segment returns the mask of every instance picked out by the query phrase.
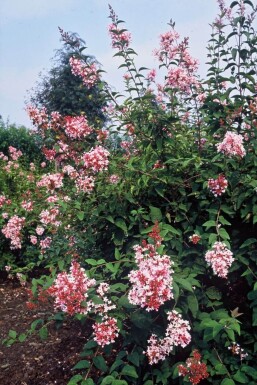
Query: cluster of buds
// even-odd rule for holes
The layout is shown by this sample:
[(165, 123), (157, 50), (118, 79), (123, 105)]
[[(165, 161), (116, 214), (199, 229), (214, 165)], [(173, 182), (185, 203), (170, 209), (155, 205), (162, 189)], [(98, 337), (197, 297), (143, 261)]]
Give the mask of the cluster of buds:
[(195, 349), (192, 353), (192, 357), (188, 358), (186, 361), (186, 365), (179, 365), (178, 368), (179, 375), (181, 375), (184, 377), (188, 376), (188, 380), (194, 385), (198, 384), (201, 380), (206, 379), (209, 375), (207, 371), (207, 367), (206, 364), (201, 362), (201, 357), (200, 353), (196, 350)]
[(231, 350), (231, 353), (234, 355), (238, 355), (240, 356), (240, 360), (241, 360), (247, 357), (248, 355), (249, 354), (245, 352), (243, 348), (240, 348), (242, 347), (238, 344), (239, 343), (233, 342), (232, 346), (230, 346), (229, 345), (228, 350)]
[(193, 243), (193, 244), (197, 244), (201, 239), (201, 236), (197, 234), (194, 234), (189, 237), (189, 241)]

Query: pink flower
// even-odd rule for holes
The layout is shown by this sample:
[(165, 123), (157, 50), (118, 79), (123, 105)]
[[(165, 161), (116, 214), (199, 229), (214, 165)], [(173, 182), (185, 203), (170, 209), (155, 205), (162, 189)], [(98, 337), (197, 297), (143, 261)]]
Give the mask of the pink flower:
[(47, 128), (48, 122), (48, 118), (46, 108), (39, 109), (30, 105), (31, 106), (28, 106), (26, 110), (29, 116), (29, 117), (32, 121), (33, 125), (38, 126), (42, 126), (43, 128)]
[(89, 88), (93, 87), (99, 80), (99, 76), (95, 63), (89, 64), (86, 63), (82, 61), (82, 60), (75, 57), (71, 57), (69, 60), (70, 65), (72, 74), (76, 76), (80, 76), (82, 78), (83, 84)]
[(37, 226), (36, 231), (37, 235), (42, 235), (44, 232), (45, 231), (43, 227)]
[(31, 234), (30, 239), (31, 243), (34, 245), (38, 244), (37, 243), (37, 237), (32, 235)]
[(209, 179), (208, 182), (208, 187), (211, 191), (216, 197), (222, 195), (226, 190), (228, 186), (228, 182), (225, 177), (224, 175), (220, 174), (217, 179)]
[(13, 160), (15, 161), (19, 159), (19, 156), (20, 158), (22, 156), (22, 152), (11, 146), (9, 146), (9, 152), (12, 159)]
[(43, 175), (43, 176), (39, 182), (37, 182), (37, 186), (40, 187), (46, 187), (47, 191), (51, 192), (52, 191), (63, 186), (63, 176), (61, 173), (57, 173), (55, 174), (51, 174)]
[(25, 218), (23, 217), (21, 218), (16, 215), (14, 215), (14, 216), (10, 218), (6, 225), (2, 228), (2, 232), (5, 236), (6, 238), (10, 239), (11, 243), (10, 249), (21, 249), (21, 231), (25, 223)]
[(89, 125), (87, 120), (85, 116), (78, 116), (74, 117), (70, 116), (66, 116), (65, 119), (65, 131), (68, 136), (73, 139), (81, 139), (87, 136), (92, 132), (92, 128)]
[(40, 244), (41, 252), (45, 251), (44, 250), (49, 248), (52, 242), (52, 241), (51, 237), (46, 237), (46, 238), (40, 241)]
[(111, 37), (112, 43), (112, 47), (114, 48), (118, 48), (120, 51), (128, 48), (131, 41), (131, 35), (128, 31), (124, 30), (122, 31), (118, 28), (116, 24), (112, 24), (108, 26), (109, 33)]
[(182, 316), (175, 310), (168, 312), (168, 321), (170, 321), (166, 330), (165, 336), (163, 339), (159, 339), (154, 333), (148, 341), (148, 345), (147, 350), (145, 353), (147, 356), (151, 365), (157, 363), (161, 360), (165, 359), (167, 355), (169, 355), (176, 346), (186, 347), (191, 341), (191, 336), (189, 332), (190, 329), (189, 322), (182, 319)]
[(90, 309), (91, 311), (91, 302), (87, 302), (88, 296), (88, 290), (95, 285), (96, 281), (87, 277), (84, 269), (80, 266), (78, 262), (74, 261), (71, 264), (70, 273), (63, 272), (58, 274), (53, 284), (49, 289), (49, 293), (55, 298), (55, 308), (60, 309), (70, 315), (73, 315), (77, 313), (83, 314), (87, 314)]
[(104, 347), (104, 346), (115, 342), (115, 338), (118, 336), (118, 332), (119, 330), (117, 326), (117, 322), (116, 318), (106, 317), (103, 322), (99, 323), (95, 323), (93, 326), (94, 332), (94, 339), (100, 346)]
[(172, 289), (172, 275), (173, 271), (171, 267), (174, 264), (170, 261), (170, 257), (166, 255), (161, 256), (157, 252), (154, 245), (146, 244), (144, 248), (138, 245), (134, 246), (136, 263), (138, 267), (138, 270), (134, 270), (129, 273), (129, 279), (132, 286), (129, 292), (128, 297), (130, 303), (146, 308), (147, 311), (154, 310), (158, 310), (161, 305), (166, 301), (173, 298)]
[(61, 222), (56, 220), (56, 218), (59, 214), (59, 210), (57, 207), (53, 207), (48, 210), (44, 210), (39, 214), (40, 220), (42, 224), (47, 225), (49, 224), (57, 227), (60, 226)]
[(91, 169), (95, 172), (99, 172), (107, 169), (109, 162), (108, 158), (110, 154), (109, 151), (108, 151), (101, 146), (97, 146), (89, 152), (84, 154), (81, 159), (84, 161), (84, 166)]
[(228, 270), (232, 264), (234, 260), (232, 252), (228, 249), (225, 243), (219, 242), (215, 242), (212, 248), (212, 250), (208, 251), (205, 255), (205, 259), (207, 262), (212, 268), (215, 275), (217, 275), (222, 278), (227, 278)]
[(181, 67), (176, 67), (178, 68), (174, 68), (170, 69), (167, 75), (166, 83), (168, 87), (174, 88), (178, 88), (176, 89), (183, 91), (181, 92), (189, 93), (191, 89), (191, 86), (195, 85), (196, 86), (199, 84), (195, 77), (189, 74), (187, 70)]
[(156, 75), (156, 71), (157, 70), (153, 69), (150, 71), (149, 72), (146, 77), (148, 81), (153, 82), (155, 81)]
[(246, 152), (243, 146), (243, 136), (239, 134), (237, 134), (231, 131), (228, 131), (225, 135), (225, 136), (222, 142), (216, 145), (217, 147), (217, 151), (229, 156), (238, 156), (242, 159), (246, 154)]
[(117, 184), (119, 182), (120, 178), (118, 175), (113, 174), (113, 176), (112, 174), (109, 178), (110, 183), (115, 184)]
[(90, 193), (93, 191), (94, 187), (94, 177), (90, 176), (79, 176), (75, 181), (75, 185), (78, 192), (81, 192)]
[(29, 212), (33, 211), (33, 202), (30, 200), (26, 201), (25, 199), (21, 204), (22, 208)]

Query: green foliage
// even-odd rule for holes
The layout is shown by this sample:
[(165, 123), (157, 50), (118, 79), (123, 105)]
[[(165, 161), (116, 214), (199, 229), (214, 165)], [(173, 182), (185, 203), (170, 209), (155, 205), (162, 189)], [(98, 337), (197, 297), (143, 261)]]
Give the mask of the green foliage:
[(32, 162), (38, 163), (43, 161), (44, 157), (40, 150), (41, 142), (40, 138), (35, 135), (25, 127), (22, 126), (18, 127), (13, 124), (9, 125), (0, 120), (0, 151), (7, 155), (9, 146), (14, 147), (19, 150), (23, 152), (23, 163), (27, 166)]
[[(58, 207), (61, 224), (45, 226), (45, 236), (51, 236), (51, 246), (40, 253), (24, 244), (21, 250), (34, 263), (50, 269), (51, 276), (32, 281), (32, 292), (36, 299), (42, 291), (51, 287), (57, 274), (66, 270), (74, 257), (80, 262), (89, 277), (96, 279), (96, 286), (105, 281), (110, 284), (110, 301), (116, 305), (111, 314), (117, 321), (120, 333), (116, 341), (102, 348), (92, 339), (85, 344), (80, 360), (74, 368), (82, 373), (73, 375), (69, 385), (182, 384), (183, 379), (179, 374), (179, 365), (187, 360), (193, 350), (198, 349), (210, 376), (204, 380), (206, 384), (221, 385), (255, 384), (257, 376), (256, 363), (257, 339), (257, 268), (256, 263), (257, 183), (256, 179), (257, 151), (257, 106), (255, 94), (256, 72), (256, 33), (251, 23), (253, 3), (246, 1), (231, 3), (233, 17), (220, 6), (219, 23), (214, 22), (209, 49), (209, 70), (206, 82), (190, 84), (191, 88), (186, 91), (167, 81), (173, 68), (183, 68), (183, 55), (169, 62), (167, 54), (159, 67), (165, 71), (162, 102), (148, 89), (149, 81), (144, 75), (145, 67), (137, 70), (134, 60), (135, 53), (126, 42), (126, 29), (119, 29), (123, 22), (117, 19), (111, 8), (111, 17), (114, 22), (113, 39), (118, 38), (116, 55), (123, 59), (122, 69), (127, 71), (126, 87), (127, 97), (122, 98), (103, 84), (100, 94), (109, 103), (113, 103), (109, 131), (118, 132), (121, 139), (126, 139), (129, 144), (118, 146), (112, 153), (108, 168), (95, 175), (95, 188), (90, 194), (77, 191), (72, 178), (65, 177), (62, 188), (58, 192), (39, 190), (31, 183), (28, 187), (36, 203), (33, 213), (23, 213), (18, 196), (10, 208), (10, 215), (18, 212), (25, 216), (29, 224), (23, 229), (25, 241), (34, 230), (46, 199), (55, 193), (58, 199), (47, 208)], [(157, 222), (161, 243), (155, 245), (159, 255), (168, 255), (173, 263), (173, 297), (153, 312), (129, 302), (128, 293), (131, 288), (129, 273), (136, 268), (133, 246), (154, 242)], [(163, 361), (150, 365), (146, 352), (152, 333), (163, 342), (167, 325), (167, 312), (174, 309), (190, 322), (192, 343), (183, 349), (177, 345)], [(222, 242), (233, 254), (234, 260), (226, 277), (219, 274), (205, 260), (206, 253), (212, 249), (216, 242)], [(228, 154), (217, 151), (217, 145), (228, 131), (243, 135), (246, 155)], [(221, 174), (228, 182), (227, 188), (215, 195), (208, 186), (209, 179), (216, 179)], [(76, 149), (80, 155), (99, 142), (93, 136), (79, 144)], [(87, 300), (101, 306), (104, 300), (90, 288)], [(43, 340), (48, 336), (45, 323), (39, 323), (39, 334)], [(250, 8), (249, 17), (244, 17), (240, 3)], [(52, 141), (57, 145), (59, 132), (53, 130)], [(74, 167), (83, 162), (80, 156), (72, 163)], [(85, 313), (76, 315), (84, 323)], [(94, 315), (96, 322), (102, 319), (100, 314)], [(17, 340), (13, 331), (9, 341)], [(199, 103), (199, 96), (204, 94), (204, 101)], [(192, 241), (193, 234), (198, 237), (197, 243)], [(65, 160), (61, 159), (60, 164), (55, 164), (57, 170)], [(18, 178), (18, 174), (13, 171), (12, 178)], [(114, 182), (110, 183), (110, 176), (115, 176)], [(87, 306), (86, 299), (81, 305)], [(102, 125), (99, 121), (96, 130)], [(185, 117), (189, 111), (190, 119)]]

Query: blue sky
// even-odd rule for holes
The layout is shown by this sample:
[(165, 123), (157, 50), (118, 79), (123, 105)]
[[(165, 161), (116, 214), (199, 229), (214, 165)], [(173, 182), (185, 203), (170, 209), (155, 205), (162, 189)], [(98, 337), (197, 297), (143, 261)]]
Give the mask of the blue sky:
[(108, 7), (108, 2), (112, 5), (119, 18), (126, 21), (126, 28), (132, 33), (132, 46), (139, 55), (136, 61), (138, 65), (152, 68), (159, 66), (152, 54), (153, 49), (158, 46), (158, 36), (169, 29), (167, 24), (171, 17), (176, 23), (176, 30), (183, 36), (189, 36), (192, 55), (200, 60), (200, 72), (204, 76), (206, 56), (206, 47), (211, 31), (209, 24), (213, 21), (217, 12), (217, 4), (215, 0), (57, 0), (1, 0), (0, 7), (0, 113), (6, 121), (20, 125), (31, 126), (24, 109), (26, 94), (36, 83), (39, 73), (51, 68), (51, 59), (54, 55), (54, 50), (61, 47), (58, 25), (65, 31), (77, 32), (86, 42), (88, 53), (95, 56), (107, 73), (104, 78), (119, 90), (122, 86), (122, 79), (123, 71), (116, 69), (120, 63), (118, 58), (111, 58), (115, 52), (111, 48), (107, 27), (110, 22)]

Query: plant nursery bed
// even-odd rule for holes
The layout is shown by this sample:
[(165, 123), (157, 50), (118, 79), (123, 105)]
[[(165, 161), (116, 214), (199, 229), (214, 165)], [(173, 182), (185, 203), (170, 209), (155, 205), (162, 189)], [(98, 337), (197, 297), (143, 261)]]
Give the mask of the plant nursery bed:
[[(19, 336), (25, 334), (30, 328), (32, 322), (38, 319), (47, 320), (53, 313), (53, 309), (51, 305), (47, 303), (43, 303), (35, 310), (29, 310), (26, 305), (28, 299), (27, 288), (20, 286), (18, 282), (6, 279), (3, 275), (0, 280), (0, 385), (66, 385), (71, 377), (77, 372), (72, 369), (79, 360), (79, 355), (91, 332), (91, 328), (87, 325), (83, 325), (78, 321), (69, 319), (64, 321), (60, 328), (56, 328), (56, 324), (52, 321), (48, 322), (47, 328), (48, 332), (48, 337), (42, 340), (37, 332), (30, 335), (22, 342), (18, 341)], [(15, 341), (8, 347), (8, 342), (3, 343), (3, 340), (10, 339), (10, 329)]]

